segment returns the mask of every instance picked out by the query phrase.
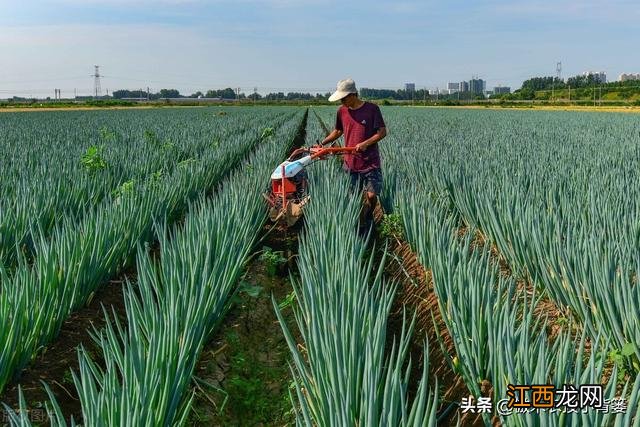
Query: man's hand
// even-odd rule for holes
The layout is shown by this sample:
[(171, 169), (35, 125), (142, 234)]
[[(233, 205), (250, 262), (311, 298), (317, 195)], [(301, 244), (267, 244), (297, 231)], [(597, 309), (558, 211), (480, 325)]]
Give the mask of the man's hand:
[(378, 129), (376, 133), (370, 138), (360, 143), (355, 146), (356, 152), (362, 152), (367, 151), (368, 147), (376, 143), (381, 140), (387, 135), (386, 128), (383, 127)]
[(364, 142), (357, 144), (355, 147), (355, 151), (358, 152), (363, 152), (367, 150), (368, 146), (365, 142)]

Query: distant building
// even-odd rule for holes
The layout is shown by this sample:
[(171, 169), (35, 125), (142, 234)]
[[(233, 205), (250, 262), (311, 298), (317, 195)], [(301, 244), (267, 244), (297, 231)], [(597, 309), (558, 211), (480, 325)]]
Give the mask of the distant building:
[(599, 72), (587, 71), (583, 73), (583, 77), (593, 76), (594, 80), (600, 83), (605, 83), (607, 82), (606, 73), (602, 71)]
[(626, 81), (640, 80), (640, 73), (624, 73), (619, 76), (619, 81), (623, 82)]
[(486, 82), (484, 80), (477, 78), (469, 80), (469, 91), (476, 94), (482, 94), (485, 90), (485, 86)]
[(459, 83), (459, 91), (462, 92), (468, 92), (469, 90), (469, 83), (465, 81), (463, 81)]
[(404, 88), (405, 86), (405, 91), (410, 92), (415, 92), (415, 83), (405, 83)]
[(460, 89), (460, 83), (458, 82), (450, 82), (448, 83), (447, 84), (447, 89), (449, 94), (453, 94), (459, 91)]
[(494, 87), (493, 93), (497, 95), (500, 94), (508, 94), (511, 92), (510, 87), (499, 86), (495, 86), (497, 87)]

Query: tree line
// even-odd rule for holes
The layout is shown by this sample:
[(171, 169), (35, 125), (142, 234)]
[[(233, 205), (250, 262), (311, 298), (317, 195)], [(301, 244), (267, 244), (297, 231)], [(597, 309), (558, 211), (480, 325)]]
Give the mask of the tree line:
[[(224, 88), (226, 89), (210, 90), (204, 92), (198, 91), (190, 95), (183, 95), (176, 89), (162, 89), (156, 93), (148, 93), (142, 90), (117, 90), (112, 92), (113, 99), (124, 99), (128, 98), (158, 100), (164, 98), (217, 98), (227, 100), (244, 99), (274, 101), (295, 100), (325, 100), (330, 96), (330, 92), (324, 93), (315, 93), (315, 94), (300, 92), (275, 92), (264, 95), (257, 93), (246, 94), (243, 92), (238, 93), (232, 88)], [(429, 91), (424, 89), (413, 90), (415, 91), (384, 89), (362, 88), (359, 92), (360, 96), (367, 99), (419, 100), (429, 97)]]
[[(572, 94), (578, 97), (587, 97), (596, 88), (603, 91), (614, 90), (620, 93), (622, 98), (632, 97), (639, 93), (640, 81), (633, 81), (601, 83), (595, 74), (570, 77), (566, 80), (551, 76), (533, 77), (524, 81), (521, 88), (510, 94), (496, 94), (491, 97), (508, 100), (525, 100), (550, 98), (553, 90), (557, 94), (570, 89)], [(203, 91), (198, 91), (189, 95), (183, 95), (176, 89), (162, 89), (156, 93), (149, 93), (139, 90), (117, 90), (112, 93), (112, 99), (124, 99), (128, 98), (157, 100), (165, 98), (212, 98), (225, 100), (284, 101), (307, 100), (326, 101), (331, 93), (274, 92), (263, 95), (256, 93), (245, 94), (243, 91), (238, 93), (232, 88)], [(430, 99), (434, 97), (425, 89), (418, 90), (361, 88), (358, 94), (365, 99), (379, 99), (403, 101)], [(441, 100), (479, 100), (484, 99), (484, 94), (464, 93), (442, 94), (437, 97)]]
[(112, 98), (117, 99), (125, 99), (129, 98), (136, 99), (145, 99), (156, 100), (165, 98), (212, 98), (228, 100), (240, 99), (276, 101), (281, 100), (302, 100), (325, 99), (329, 97), (331, 93), (318, 93), (314, 94), (298, 92), (275, 92), (264, 95), (257, 93), (251, 93), (247, 95), (243, 92), (237, 92), (231, 88), (224, 88), (226, 89), (210, 90), (204, 92), (198, 91), (189, 95), (183, 95), (176, 89), (162, 89), (158, 92), (154, 93), (148, 93), (142, 90), (117, 90), (112, 92)]
[(606, 92), (613, 91), (620, 93), (621, 98), (629, 98), (639, 93), (640, 81), (628, 80), (630, 81), (616, 81), (605, 83), (600, 81), (597, 75), (593, 74), (570, 77), (566, 80), (555, 77), (548, 76), (542, 77), (534, 77), (524, 81), (521, 88), (510, 94), (497, 95), (493, 97), (510, 100), (550, 99), (552, 92), (562, 93), (570, 91), (576, 98), (593, 96), (594, 91)]

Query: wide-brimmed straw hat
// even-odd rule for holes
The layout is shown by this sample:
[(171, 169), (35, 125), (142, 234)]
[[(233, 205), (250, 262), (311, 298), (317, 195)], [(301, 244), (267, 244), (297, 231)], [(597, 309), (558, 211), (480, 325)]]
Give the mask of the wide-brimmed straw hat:
[(341, 80), (337, 83), (336, 90), (328, 99), (331, 102), (337, 101), (343, 98), (352, 93), (357, 93), (356, 85), (353, 79), (347, 78), (348, 79)]

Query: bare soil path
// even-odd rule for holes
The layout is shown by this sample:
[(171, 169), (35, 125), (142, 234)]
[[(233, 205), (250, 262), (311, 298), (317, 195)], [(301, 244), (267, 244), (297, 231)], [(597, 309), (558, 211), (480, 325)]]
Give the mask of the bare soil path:
[[(188, 424), (195, 426), (203, 425), (220, 426), (254, 426), (291, 425), (296, 421), (289, 395), (292, 378), (288, 365), (291, 355), (272, 305), (272, 295), (281, 306), (291, 332), (298, 331), (291, 306), (295, 303), (292, 297), (293, 289), (289, 278), (297, 274), (294, 254), (297, 250), (297, 233), (302, 224), (298, 223), (294, 230), (289, 229), (287, 234), (275, 229), (269, 233), (261, 244), (260, 250), (248, 265), (232, 307), (215, 335), (203, 350), (201, 358), (196, 368), (193, 382), (196, 396)], [(272, 224), (267, 224), (264, 229), (265, 234)]]

